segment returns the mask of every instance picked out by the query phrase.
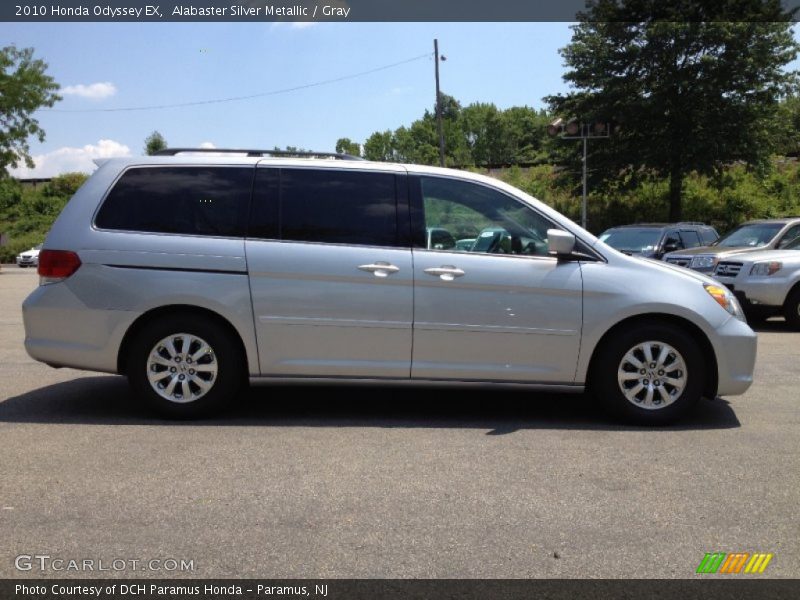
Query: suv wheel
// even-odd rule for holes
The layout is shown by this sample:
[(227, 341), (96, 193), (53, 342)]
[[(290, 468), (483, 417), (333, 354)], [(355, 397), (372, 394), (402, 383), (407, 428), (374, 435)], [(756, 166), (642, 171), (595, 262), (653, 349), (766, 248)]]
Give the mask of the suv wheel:
[(603, 347), (593, 370), (592, 385), (596, 395), (612, 413), (625, 419), (644, 424), (660, 425), (671, 422), (682, 416), (700, 399), (704, 385), (705, 361), (694, 340), (686, 333), (678, 329), (658, 324), (649, 324), (617, 334)]
[(227, 331), (215, 322), (185, 315), (158, 319), (145, 327), (132, 342), (128, 362), (128, 379), (135, 393), (160, 414), (172, 418), (194, 418), (214, 412), (235, 399), (243, 380), (242, 358), (235, 342)]
[(784, 316), (788, 325), (795, 330), (800, 330), (800, 288), (796, 288), (793, 292), (790, 293), (784, 305)]

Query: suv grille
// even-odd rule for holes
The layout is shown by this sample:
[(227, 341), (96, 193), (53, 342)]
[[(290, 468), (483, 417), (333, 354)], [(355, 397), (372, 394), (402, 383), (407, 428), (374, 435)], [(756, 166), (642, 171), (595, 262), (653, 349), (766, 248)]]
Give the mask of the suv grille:
[(676, 256), (678, 257), (670, 257), (666, 259), (666, 262), (683, 267), (688, 267), (691, 261), (691, 257)]
[(718, 276), (729, 277), (736, 277), (742, 269), (743, 263), (735, 262), (720, 262), (715, 269), (714, 274)]

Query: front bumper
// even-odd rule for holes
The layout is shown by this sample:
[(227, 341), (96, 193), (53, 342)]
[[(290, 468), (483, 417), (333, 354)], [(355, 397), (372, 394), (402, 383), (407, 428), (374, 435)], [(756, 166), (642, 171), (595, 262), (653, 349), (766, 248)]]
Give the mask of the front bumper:
[(725, 324), (715, 331), (715, 335), (711, 340), (717, 358), (718, 374), (718, 385), (717, 394), (721, 396), (742, 394), (752, 385), (757, 349), (757, 336), (747, 324), (732, 316)]
[(779, 278), (772, 277), (768, 278), (730, 278), (716, 277), (719, 281), (731, 289), (745, 307), (755, 306), (772, 307), (778, 308), (783, 306), (791, 284), (788, 280), (784, 282)]

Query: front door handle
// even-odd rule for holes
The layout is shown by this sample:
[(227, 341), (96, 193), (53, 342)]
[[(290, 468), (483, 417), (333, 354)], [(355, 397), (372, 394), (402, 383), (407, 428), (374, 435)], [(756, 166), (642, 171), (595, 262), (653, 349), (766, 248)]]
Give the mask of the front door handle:
[(466, 275), (463, 270), (451, 265), (446, 265), (441, 267), (434, 267), (423, 270), (425, 273), (433, 276), (437, 276), (444, 281), (453, 281), (456, 277), (460, 277)]
[(389, 275), (400, 271), (399, 267), (384, 261), (375, 261), (377, 262), (358, 266), (357, 268), (363, 271), (372, 272), (377, 277), (385, 278)]

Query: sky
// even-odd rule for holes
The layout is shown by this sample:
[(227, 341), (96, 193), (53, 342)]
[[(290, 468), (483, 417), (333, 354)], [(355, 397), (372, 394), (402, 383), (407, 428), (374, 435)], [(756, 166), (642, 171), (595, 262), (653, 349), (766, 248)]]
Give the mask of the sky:
[[(564, 65), (558, 50), (570, 43), (570, 23), (5, 23), (0, 23), (0, 40), (21, 47), (31, 47), (48, 65), (48, 72), (61, 86), (62, 101), (35, 114), (46, 133), (45, 143), (29, 140), (36, 168), (19, 167), (11, 173), (18, 177), (48, 177), (71, 171), (93, 171), (92, 158), (143, 154), (144, 138), (157, 129), (172, 147), (265, 148), (294, 146), (317, 151), (333, 151), (337, 140), (343, 136), (362, 144), (372, 133), (411, 124), (435, 103), (433, 41), (436, 37), (446, 61), (440, 63), (441, 89), (463, 103), (490, 102), (503, 109), (513, 106), (544, 107), (543, 96), (569, 91), (562, 79)], [(153, 107), (242, 97), (257, 96), (249, 99), (162, 108)], [(147, 107), (142, 110), (109, 110)]]
[[(524, 105), (542, 109), (544, 96), (564, 91), (562, 60), (557, 50), (570, 42), (569, 23), (219, 23), (0, 23), (0, 40), (21, 47), (31, 47), (48, 65), (47, 71), (62, 87), (63, 102), (35, 114), (46, 134), (45, 143), (30, 139), (31, 152), (37, 168), (18, 168), (11, 173), (18, 177), (48, 177), (68, 171), (92, 171), (92, 158), (142, 154), (146, 136), (157, 129), (172, 147), (267, 148), (293, 146), (320, 151), (333, 151), (338, 138), (347, 137), (362, 144), (371, 133), (409, 124), (435, 105), (433, 42), (435, 37), (446, 60), (440, 63), (441, 89), (463, 103), (490, 102), (501, 108)], [(108, 109), (150, 107), (265, 94), (299, 87), (303, 88), (244, 100), (168, 108), (104, 112)], [(341, 78), (338, 82), (312, 85)]]

